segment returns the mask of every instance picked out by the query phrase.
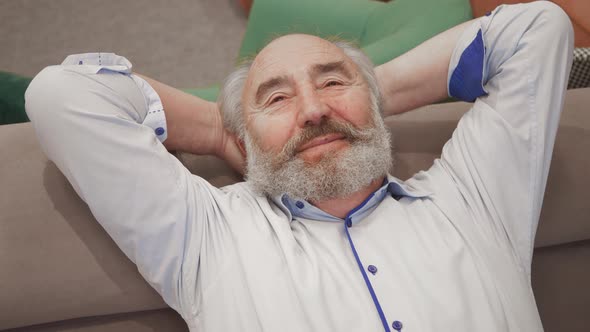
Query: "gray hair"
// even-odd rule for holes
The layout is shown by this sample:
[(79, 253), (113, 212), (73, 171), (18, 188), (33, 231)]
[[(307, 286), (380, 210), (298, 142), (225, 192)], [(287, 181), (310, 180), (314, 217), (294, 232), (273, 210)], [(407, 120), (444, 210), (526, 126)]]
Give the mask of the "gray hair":
[[(225, 128), (242, 140), (245, 138), (245, 123), (243, 117), (243, 107), (241, 100), (246, 80), (250, 69), (254, 60), (250, 59), (243, 62), (231, 73), (227, 77), (221, 89), (217, 100), (222, 116)], [(339, 48), (355, 63), (368, 86), (370, 94), (371, 104), (371, 110), (376, 113), (375, 116), (382, 116), (381, 111), (381, 96), (372, 61), (366, 56), (362, 50), (345, 41), (332, 41), (333, 44)]]

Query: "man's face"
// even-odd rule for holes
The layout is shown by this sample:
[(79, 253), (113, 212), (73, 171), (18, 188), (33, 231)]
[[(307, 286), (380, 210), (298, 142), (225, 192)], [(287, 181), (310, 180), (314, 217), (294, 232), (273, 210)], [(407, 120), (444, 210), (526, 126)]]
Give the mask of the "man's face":
[[(299, 136), (306, 128), (320, 125), (323, 121), (330, 120), (340, 123), (349, 124), (357, 128), (362, 128), (371, 124), (370, 95), (368, 87), (355, 65), (340, 49), (331, 43), (317, 37), (305, 35), (289, 35), (275, 40), (259, 53), (252, 66), (244, 90), (242, 103), (245, 113), (247, 131), (262, 151), (278, 153), (291, 138)], [(317, 162), (326, 151), (333, 152), (348, 148), (349, 142), (337, 134), (324, 134), (296, 147), (298, 157), (310, 163)]]
[(245, 143), (248, 156), (247, 180), (260, 192), (271, 195), (287, 193), (295, 197), (316, 201), (346, 196), (366, 187), (375, 179), (386, 174), (391, 164), (389, 135), (377, 110), (373, 109), (371, 95), (366, 81), (354, 62), (337, 46), (320, 38), (306, 35), (289, 35), (275, 40), (259, 53), (251, 67), (244, 88), (242, 99), (246, 129)]

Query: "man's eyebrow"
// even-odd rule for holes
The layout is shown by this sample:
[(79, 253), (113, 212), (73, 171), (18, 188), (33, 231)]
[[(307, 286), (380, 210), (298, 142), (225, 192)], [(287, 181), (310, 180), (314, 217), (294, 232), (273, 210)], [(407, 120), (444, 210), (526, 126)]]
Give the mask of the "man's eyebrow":
[(338, 72), (344, 75), (346, 78), (351, 79), (352, 75), (346, 65), (344, 61), (335, 61), (333, 62), (313, 65), (311, 70), (312, 74), (323, 74), (333, 72)]
[(260, 84), (257, 89), (255, 97), (255, 101), (258, 105), (260, 103), (260, 99), (267, 94), (268, 91), (280, 86), (286, 85), (289, 80), (287, 76), (277, 76), (279, 77), (274, 77), (267, 80)]

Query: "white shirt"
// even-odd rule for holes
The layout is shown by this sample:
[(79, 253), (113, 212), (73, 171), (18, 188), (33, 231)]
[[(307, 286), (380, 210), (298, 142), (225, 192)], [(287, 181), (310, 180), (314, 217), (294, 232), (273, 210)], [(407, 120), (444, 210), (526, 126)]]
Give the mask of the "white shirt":
[(465, 99), (477, 98), (472, 109), (463, 116), (441, 156), (428, 171), (420, 172), (404, 183), (390, 176), (391, 192), (378, 192), (379, 199), (352, 219), (351, 227), (337, 217), (313, 218), (281, 200), (256, 195), (245, 182), (218, 189), (191, 173), (162, 146), (166, 130), (160, 99), (147, 83), (131, 73), (131, 63), (115, 54), (100, 53), (70, 56), (62, 65), (45, 68), (32, 82), (26, 94), (26, 107), (45, 153), (56, 163), (91, 209), (95, 217), (169, 305), (180, 313), (192, 331), (376, 331), (400, 329), (393, 321), (402, 322), (402, 331), (542, 331), (530, 282), (530, 268), (533, 244), (571, 58), (573, 36), (567, 16), (551, 2), (499, 7), (491, 15), (478, 20), (465, 31), (454, 52), (449, 69), (449, 91)]

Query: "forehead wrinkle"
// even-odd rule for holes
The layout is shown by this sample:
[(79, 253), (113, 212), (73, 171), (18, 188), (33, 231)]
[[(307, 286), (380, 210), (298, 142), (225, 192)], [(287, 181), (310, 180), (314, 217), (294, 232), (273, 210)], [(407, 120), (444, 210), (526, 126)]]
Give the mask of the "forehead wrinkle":
[[(316, 36), (295, 34), (281, 37), (273, 41), (263, 48), (254, 59), (252, 68), (256, 67), (261, 70), (265, 69), (277, 63), (280, 63), (282, 57), (278, 57), (275, 53), (287, 52), (287, 54), (294, 52), (296, 53), (300, 53), (300, 56), (312, 56), (315, 54), (319, 54), (323, 56), (343, 55), (347, 58), (345, 53), (338, 47), (331, 42)], [(306, 38), (301, 39), (302, 36)], [(295, 40), (290, 39), (295, 38)]]

